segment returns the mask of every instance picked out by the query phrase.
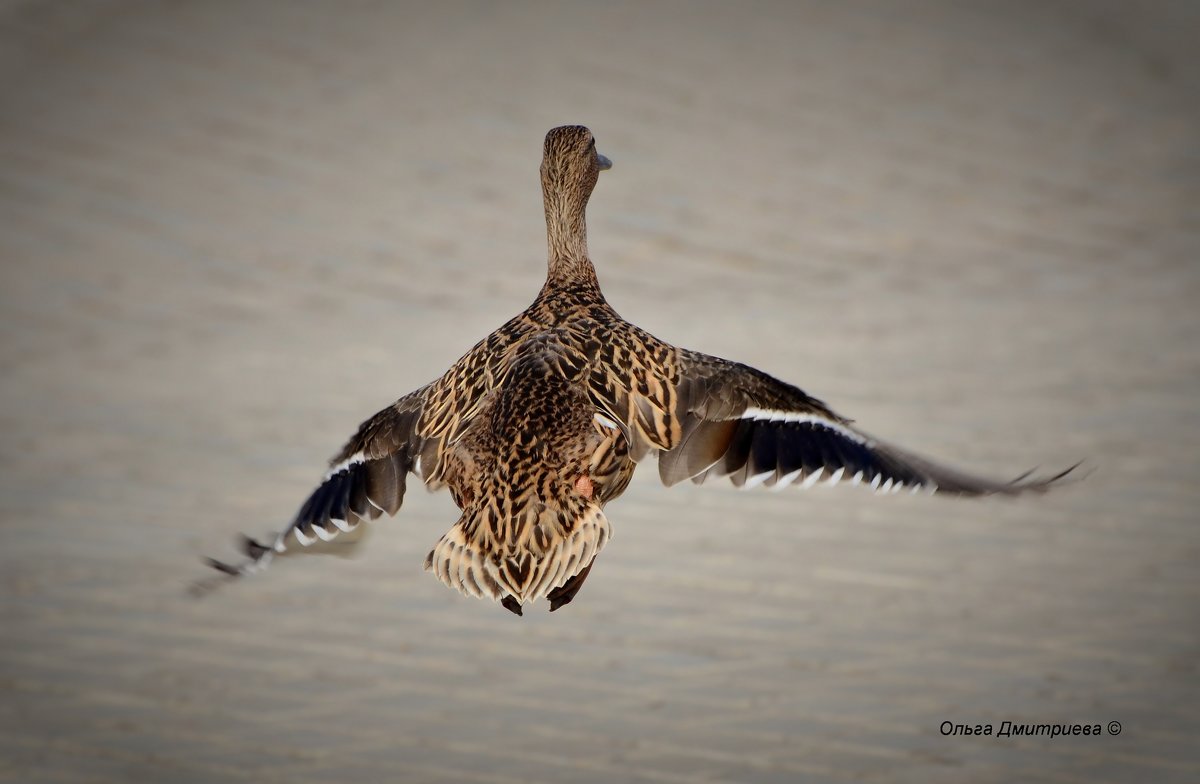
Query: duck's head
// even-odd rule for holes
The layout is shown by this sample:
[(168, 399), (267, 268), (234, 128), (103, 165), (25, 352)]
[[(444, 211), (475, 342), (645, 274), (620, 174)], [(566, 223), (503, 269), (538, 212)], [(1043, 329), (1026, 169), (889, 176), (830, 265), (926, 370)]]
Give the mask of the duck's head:
[(562, 126), (550, 130), (545, 137), (541, 174), (543, 187), (547, 193), (582, 196), (585, 202), (596, 182), (599, 172), (611, 168), (612, 164), (608, 158), (597, 152), (594, 138), (589, 129), (583, 126)]

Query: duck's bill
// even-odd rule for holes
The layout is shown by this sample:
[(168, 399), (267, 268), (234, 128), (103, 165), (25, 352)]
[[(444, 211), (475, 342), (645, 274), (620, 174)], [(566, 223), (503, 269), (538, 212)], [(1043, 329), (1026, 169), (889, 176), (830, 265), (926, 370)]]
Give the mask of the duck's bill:
[(604, 155), (597, 153), (598, 168), (603, 171), (612, 168), (612, 161)]

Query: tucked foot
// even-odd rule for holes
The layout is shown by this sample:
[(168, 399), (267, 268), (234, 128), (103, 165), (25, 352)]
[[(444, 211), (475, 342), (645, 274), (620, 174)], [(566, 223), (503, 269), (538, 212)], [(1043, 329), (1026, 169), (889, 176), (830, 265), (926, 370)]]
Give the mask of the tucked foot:
[(547, 598), (551, 603), (550, 611), (552, 612), (571, 602), (582, 586), (592, 567), (592, 563), (561, 586), (548, 593)]
[(594, 484), (587, 474), (582, 474), (575, 480), (574, 487), (577, 493), (590, 500), (593, 496), (594, 492)]
[(502, 600), (501, 603), (506, 609), (519, 616), (523, 616), (523, 612), (521, 604), (513, 596), (509, 595)]

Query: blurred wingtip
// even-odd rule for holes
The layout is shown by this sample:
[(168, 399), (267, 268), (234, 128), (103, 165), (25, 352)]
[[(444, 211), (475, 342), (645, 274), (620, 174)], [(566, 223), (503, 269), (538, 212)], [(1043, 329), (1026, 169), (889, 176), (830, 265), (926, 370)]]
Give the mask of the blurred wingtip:
[(240, 570), (230, 565), (212, 558), (205, 558), (201, 561), (211, 568), (216, 570), (220, 573), (193, 581), (188, 587), (187, 592), (192, 598), (202, 598), (210, 594), (222, 585), (241, 575)]
[(1066, 468), (1049, 476), (1035, 476), (1037, 467), (1023, 473), (1011, 481), (1008, 485), (1014, 494), (1030, 491), (1043, 493), (1051, 489), (1077, 483), (1085, 479), (1093, 473), (1096, 468), (1088, 466), (1081, 472), (1077, 470), (1085, 465), (1086, 460), (1080, 460)]
[(188, 587), (188, 593), (192, 596), (198, 598), (208, 595), (221, 586), (233, 580), (246, 575), (266, 565), (274, 553), (274, 549), (248, 536), (242, 535), (238, 541), (238, 549), (249, 559), (240, 565), (235, 565), (210, 557), (201, 558), (203, 564), (219, 573), (196, 581)]

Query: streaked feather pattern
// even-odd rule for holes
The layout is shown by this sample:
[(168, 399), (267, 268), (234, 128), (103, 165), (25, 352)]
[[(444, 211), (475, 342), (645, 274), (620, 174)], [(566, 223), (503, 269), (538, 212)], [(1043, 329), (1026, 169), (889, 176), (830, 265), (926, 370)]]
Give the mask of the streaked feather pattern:
[(471, 596), (491, 598), (500, 601), (510, 596), (519, 604), (530, 603), (544, 597), (580, 573), (601, 551), (611, 536), (608, 520), (597, 505), (583, 500), (564, 488), (558, 498), (541, 500), (514, 519), (512, 528), (520, 534), (507, 543), (500, 543), (490, 536), (484, 508), (477, 505), (465, 510), (463, 516), (441, 539), (426, 557), (425, 569), (433, 572), (445, 584)]
[(1072, 469), (1051, 476), (995, 481), (948, 468), (873, 438), (805, 392), (749, 366), (670, 346), (621, 318), (605, 301), (587, 252), (584, 211), (599, 174), (611, 164), (596, 152), (591, 132), (580, 126), (564, 126), (547, 133), (541, 170), (549, 252), (547, 280), (533, 304), (469, 350), (440, 378), (404, 397), (366, 421), (332, 461), (330, 471), (287, 526), (267, 546), (247, 537), (242, 544), (248, 561), (236, 566), (210, 561), (220, 571), (235, 576), (259, 569), (293, 540), (303, 545), (332, 540), (385, 513), (393, 516), (402, 505), (408, 472), (416, 473), (429, 489), (448, 488), (463, 514), (428, 554), (424, 566), (448, 586), (470, 596), (491, 598), (518, 615), (523, 605), (547, 597), (553, 610), (573, 600), (612, 533), (602, 507), (625, 491), (637, 463), (655, 452), (664, 485), (727, 476), (736, 487), (808, 487), (819, 482), (864, 484), (881, 493), (907, 490), (961, 495), (1014, 494), (1045, 491)]

